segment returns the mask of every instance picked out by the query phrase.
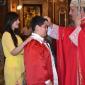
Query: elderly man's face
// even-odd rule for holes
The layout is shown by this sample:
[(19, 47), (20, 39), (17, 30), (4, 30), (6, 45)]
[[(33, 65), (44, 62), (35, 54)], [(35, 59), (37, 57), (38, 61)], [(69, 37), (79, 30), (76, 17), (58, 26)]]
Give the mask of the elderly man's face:
[(70, 9), (69, 15), (71, 16), (73, 21), (74, 21), (78, 13), (77, 7), (73, 6), (71, 6)]
[(84, 8), (81, 8), (81, 18), (85, 17), (85, 13)]

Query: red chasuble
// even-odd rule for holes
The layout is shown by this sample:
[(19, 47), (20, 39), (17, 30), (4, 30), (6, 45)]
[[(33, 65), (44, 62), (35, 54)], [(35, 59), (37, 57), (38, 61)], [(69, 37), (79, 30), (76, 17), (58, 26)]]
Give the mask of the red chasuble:
[(80, 33), (79, 32), (78, 45), (78, 57), (79, 71), (79, 81), (80, 85), (85, 85), (85, 23), (84, 23), (81, 25), (82, 29)]
[(49, 80), (53, 81), (53, 75), (51, 61), (50, 53), (48, 49), (47, 50), (47, 46), (46, 48), (45, 45), (41, 43), (36, 40), (35, 41), (34, 39), (30, 41), (29, 44), (26, 45), (24, 51), (24, 60), (26, 72), (26, 79), (27, 85), (45, 85), (45, 81)]
[(69, 28), (61, 27), (59, 29), (59, 40), (57, 42), (57, 68), (59, 83), (59, 85), (77, 85), (77, 48), (71, 41), (69, 37), (69, 35), (73, 32), (74, 28), (68, 27)]

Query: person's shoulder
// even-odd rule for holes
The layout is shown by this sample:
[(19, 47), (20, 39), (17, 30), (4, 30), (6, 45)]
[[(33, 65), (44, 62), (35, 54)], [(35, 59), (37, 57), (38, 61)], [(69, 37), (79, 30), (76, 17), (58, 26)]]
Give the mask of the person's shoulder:
[(42, 45), (43, 44), (38, 41), (34, 39), (33, 39), (26, 45), (29, 47), (34, 47), (32, 48), (37, 47), (41, 47)]
[(60, 30), (64, 30), (68, 31), (76, 29), (72, 26), (60, 26)]
[(60, 32), (63, 36), (63, 34), (68, 35), (73, 32), (73, 31), (75, 28), (71, 26), (68, 26), (64, 27), (66, 26), (61, 26), (59, 30), (59, 34)]
[(34, 51), (32, 50), (38, 51), (39, 51), (39, 52), (43, 50), (42, 44), (38, 41), (34, 39), (32, 39), (24, 48), (25, 50), (29, 49), (27, 50), (31, 50)]
[(11, 35), (9, 32), (4, 32), (2, 36), (2, 40), (3, 39), (7, 38), (6, 39), (12, 36)]
[(74, 29), (76, 27), (72, 26), (59, 26), (59, 28), (67, 28)]
[(40, 43), (38, 40), (32, 39), (30, 43), (30, 44), (38, 46), (39, 46), (43, 43)]
[(8, 32), (4, 32), (2, 37), (5, 36), (10, 36), (12, 35)]

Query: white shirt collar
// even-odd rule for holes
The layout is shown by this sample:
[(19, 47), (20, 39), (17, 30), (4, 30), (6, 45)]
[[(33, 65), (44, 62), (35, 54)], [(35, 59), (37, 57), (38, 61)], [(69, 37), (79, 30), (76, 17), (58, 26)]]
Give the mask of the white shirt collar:
[(38, 41), (42, 44), (44, 42), (44, 38), (39, 35), (35, 33), (31, 33), (33, 34), (31, 35), (32, 39), (34, 39)]

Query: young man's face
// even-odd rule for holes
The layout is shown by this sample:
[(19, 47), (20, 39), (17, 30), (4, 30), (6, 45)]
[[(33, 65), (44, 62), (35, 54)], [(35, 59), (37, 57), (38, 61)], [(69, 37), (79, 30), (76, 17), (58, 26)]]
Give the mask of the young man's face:
[(36, 31), (34, 31), (42, 37), (45, 37), (47, 34), (48, 28), (46, 22), (44, 22), (44, 24), (40, 26), (38, 24), (36, 27)]
[(77, 7), (73, 6), (71, 6), (70, 9), (69, 15), (71, 16), (73, 21), (74, 21), (77, 16), (78, 12), (78, 11)]

